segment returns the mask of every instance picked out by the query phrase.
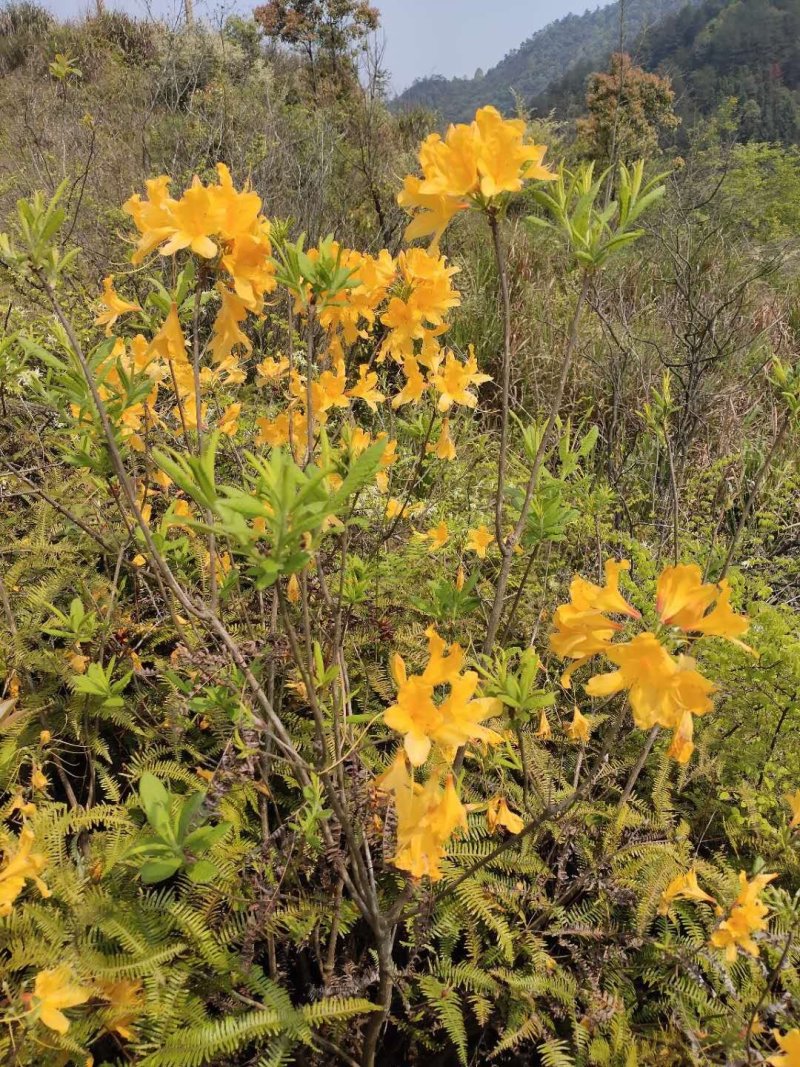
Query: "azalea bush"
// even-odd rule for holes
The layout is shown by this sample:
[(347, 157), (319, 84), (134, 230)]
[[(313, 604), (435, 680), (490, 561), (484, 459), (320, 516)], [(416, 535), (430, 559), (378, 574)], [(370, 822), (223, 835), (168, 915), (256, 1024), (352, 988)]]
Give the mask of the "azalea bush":
[[(222, 163), (181, 190), (164, 174), (124, 203), (131, 268), (104, 279), (90, 316), (73, 283), (81, 261), (65, 230), (64, 192), (21, 201), (0, 242), (7, 283), (34, 295), (30, 310), (3, 341), (2, 356), (14, 378), (6, 408), (19, 436), (6, 454), (6, 480), (17, 489), (4, 515), (9, 555), (3, 566), (0, 925), (3, 1057), (11, 1064), (270, 1064), (485, 1063), (601, 1064), (800, 1063), (800, 883), (796, 705), (800, 674), (796, 610), (740, 561), (742, 546), (782, 516), (763, 494), (800, 418), (800, 377), (789, 359), (766, 360), (779, 427), (734, 515), (714, 507), (683, 529), (671, 430), (677, 413), (668, 374), (640, 412), (643, 439), (668, 457), (668, 522), (636, 523), (642, 505), (604, 476), (592, 407), (565, 404), (577, 357), (607, 292), (607, 271), (637, 268), (669, 179), (641, 162), (606, 169), (551, 164), (524, 124), (483, 107), (470, 122), (427, 137), (397, 199), (410, 218), (400, 250), (347, 248), (332, 236), (311, 242), (299, 222), (266, 218), (261, 197)], [(551, 394), (536, 412), (517, 401), (513, 240), (519, 227), (553, 257), (552, 300), (567, 308)], [(460, 280), (471, 264), (442, 250), (462, 226), (491, 249), (500, 344), (489, 367), (479, 360), (483, 337), (462, 338)], [(771, 738), (769, 751), (750, 761), (735, 733), (747, 720)], [(713, 496), (710, 468), (694, 499)]]

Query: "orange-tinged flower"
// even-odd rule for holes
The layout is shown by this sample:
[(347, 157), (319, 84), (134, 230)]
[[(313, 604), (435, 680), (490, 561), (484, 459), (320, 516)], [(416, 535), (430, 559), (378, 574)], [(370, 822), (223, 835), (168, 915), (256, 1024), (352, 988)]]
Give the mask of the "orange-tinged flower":
[(180, 250), (187, 249), (206, 259), (214, 259), (220, 250), (218, 244), (211, 238), (222, 229), (222, 216), (219, 204), (211, 188), (203, 185), (196, 175), (190, 188), (186, 190), (180, 200), (173, 202), (171, 209), (171, 233), (169, 239), (160, 250), (162, 255), (169, 256)]
[(463, 668), (465, 660), (464, 652), (459, 644), (455, 643), (448, 645), (439, 635), (434, 627), (429, 627), (425, 632), (428, 642), (429, 659), (422, 676), (425, 681), (434, 686), (451, 683), (457, 678)]
[(510, 810), (504, 797), (497, 795), (490, 800), (487, 810), (487, 825), (490, 833), (494, 833), (498, 826), (502, 826), (513, 834), (519, 834), (524, 828), (525, 824), (523, 819), (517, 814)]
[(169, 196), (169, 187), (171, 180), (168, 176), (163, 175), (158, 178), (147, 180), (145, 184), (148, 199), (142, 200), (138, 193), (131, 197), (123, 206), (123, 211), (130, 215), (140, 233), (141, 238), (132, 257), (132, 262), (137, 265), (151, 252), (171, 235), (173, 223), (171, 207), (174, 202)]
[(789, 826), (793, 828), (800, 826), (800, 788), (792, 794), (786, 795), (786, 800), (791, 810), (792, 816)]
[(483, 196), (490, 199), (502, 193), (520, 191), (524, 181), (533, 179), (549, 181), (557, 179), (557, 175), (545, 167), (542, 162), (546, 151), (546, 146), (524, 143), (525, 124), (522, 120), (504, 119), (493, 106), (482, 107), (476, 114), (475, 121), (478, 131), (478, 169), (480, 176), (480, 189)]
[[(721, 636), (742, 644), (738, 640), (749, 628), (747, 617), (735, 614), (730, 604), (731, 591), (728, 579), (723, 579), (717, 584), (703, 583), (700, 568), (693, 564), (665, 568), (658, 581), (656, 606), (661, 621), (668, 625), (675, 626), (687, 632), (699, 633), (708, 636)], [(716, 605), (708, 611), (712, 604)]]
[(238, 347), (249, 353), (252, 349), (252, 344), (240, 326), (247, 318), (247, 308), (242, 300), (223, 286), (217, 286), (221, 296), (221, 305), (214, 322), (212, 336), (209, 346), (215, 364), (224, 364), (231, 356), (234, 349)]
[(565, 732), (570, 739), (581, 744), (586, 744), (590, 736), (590, 723), (582, 714), (576, 705), (575, 705), (572, 722), (565, 727)]
[(423, 184), (423, 179), (410, 175), (404, 178), (403, 187), (397, 198), (398, 204), (408, 210), (410, 214), (419, 209), (403, 234), (405, 241), (410, 242), (422, 237), (430, 236), (433, 248), (437, 245), (445, 229), (454, 216), (469, 206), (455, 198), (441, 193), (426, 193), (421, 191)]
[(619, 591), (619, 577), (621, 572), (630, 570), (630, 562), (626, 560), (607, 560), (604, 566), (606, 585), (601, 587), (579, 576), (575, 577), (570, 586), (571, 604), (580, 611), (595, 611), (627, 615), (633, 618), (640, 618), (640, 613), (627, 602)]
[(33, 1005), (31, 1010), (37, 1012), (39, 1020), (47, 1027), (63, 1035), (69, 1030), (70, 1022), (62, 1010), (80, 1005), (88, 1001), (92, 995), (92, 990), (76, 983), (71, 966), (63, 965), (58, 967), (40, 972), (36, 975), (33, 993)]
[(473, 529), (468, 530), (468, 540), (465, 547), (467, 551), (473, 551), (482, 559), (486, 558), (488, 546), (494, 541), (494, 537), (485, 524)]
[(795, 1028), (782, 1035), (777, 1031), (773, 1031), (773, 1035), (781, 1051), (782, 1055), (775, 1055), (767, 1058), (767, 1062), (775, 1067), (800, 1067), (800, 1029)]
[(448, 542), (450, 534), (446, 522), (442, 521), (422, 535), (430, 541), (428, 552), (436, 552)]
[(671, 745), (667, 752), (668, 756), (680, 764), (684, 764), (688, 762), (694, 750), (693, 735), (693, 718), (690, 711), (684, 711), (674, 731)]
[(46, 898), (50, 896), (50, 892), (39, 876), (48, 864), (47, 856), (32, 851), (35, 840), (34, 832), (27, 826), (23, 826), (18, 839), (16, 851), (12, 853), (7, 848), (3, 865), (0, 869), (0, 916), (10, 914), (14, 902), (23, 889), (26, 880), (31, 880), (36, 886), (41, 896)]
[(99, 299), (100, 304), (106, 309), (96, 316), (95, 325), (105, 325), (105, 335), (110, 337), (114, 325), (121, 315), (132, 312), (141, 311), (141, 307), (137, 303), (126, 301), (118, 295), (114, 287), (113, 276), (108, 275), (103, 281), (103, 292)]
[(661, 894), (658, 914), (663, 915), (668, 914), (672, 902), (677, 899), (686, 899), (698, 901), (703, 901), (715, 904), (715, 898), (706, 893), (699, 887), (696, 870), (692, 869), (687, 872), (675, 877)]
[(740, 871), (739, 876), (740, 890), (728, 916), (711, 935), (710, 942), (715, 948), (724, 949), (726, 958), (730, 962), (735, 961), (739, 947), (751, 955), (759, 956), (759, 948), (751, 935), (766, 929), (769, 909), (760, 899), (760, 894), (767, 884), (776, 878), (777, 874), (758, 874), (749, 881), (744, 871)]

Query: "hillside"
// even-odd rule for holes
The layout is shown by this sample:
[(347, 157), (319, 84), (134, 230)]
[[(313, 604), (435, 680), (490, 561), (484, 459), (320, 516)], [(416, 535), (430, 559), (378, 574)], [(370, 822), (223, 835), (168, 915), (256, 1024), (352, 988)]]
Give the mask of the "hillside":
[[(738, 139), (793, 142), (800, 140), (800, 0), (707, 0), (695, 7), (687, 7), (666, 17), (644, 37), (635, 56), (644, 68), (669, 74), (676, 92), (676, 106), (687, 128), (699, 117), (710, 115), (733, 98), (736, 102), (733, 111)], [(554, 110), (562, 117), (570, 117), (582, 111), (586, 77), (596, 64), (588, 57), (531, 102), (538, 111)]]
[[(534, 34), (482, 76), (448, 79), (441, 77), (419, 79), (396, 99), (395, 104), (401, 107), (424, 106), (438, 111), (446, 121), (465, 121), (481, 104), (493, 104), (505, 111), (513, 109), (516, 95), (529, 99), (543, 93), (551, 83), (575, 66), (586, 64), (592, 69), (620, 44), (620, 3), (616, 2), (581, 15), (570, 15), (549, 24)], [(624, 7), (623, 43), (628, 50), (652, 27), (687, 5), (685, 0), (629, 0)]]

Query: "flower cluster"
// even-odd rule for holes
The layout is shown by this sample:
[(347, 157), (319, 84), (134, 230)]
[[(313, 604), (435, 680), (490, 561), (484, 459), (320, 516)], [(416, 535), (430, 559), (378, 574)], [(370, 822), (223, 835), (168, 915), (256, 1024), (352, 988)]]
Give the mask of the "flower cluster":
[[(132, 259), (138, 264), (157, 248), (166, 257), (186, 249), (200, 258), (207, 276), (215, 280), (220, 303), (209, 343), (213, 366), (201, 368), (199, 385), (202, 391), (217, 383), (235, 385), (245, 380), (237, 353), (249, 353), (253, 347), (243, 328), (249, 314), (262, 315), (265, 297), (276, 288), (269, 222), (261, 213), (261, 199), (253, 190), (236, 190), (226, 165), (217, 165), (218, 184), (204, 185), (197, 177), (178, 200), (169, 195), (170, 180), (165, 176), (146, 182), (147, 198), (134, 195), (123, 205), (141, 235)], [(104, 401), (120, 391), (122, 375), (133, 372), (144, 373), (152, 380), (152, 391), (147, 398), (127, 406), (122, 421), (128, 435), (135, 435), (134, 448), (142, 422), (158, 423), (155, 407), (159, 386), (165, 385), (175, 393), (174, 419), (181, 430), (196, 429), (197, 409), (194, 367), (190, 359), (177, 305), (173, 302), (161, 326), (149, 343), (141, 334), (133, 338), (129, 348), (119, 338), (98, 376)], [(101, 308), (95, 320), (110, 336), (120, 316), (143, 310), (138, 304), (125, 300), (115, 291), (113, 278), (107, 277), (100, 301)], [(235, 432), (238, 410), (227, 409), (220, 418), (219, 429), (228, 434)], [(200, 418), (206, 419), (206, 404), (200, 404)]]
[(697, 671), (695, 659), (685, 654), (672, 654), (662, 639), (677, 633), (681, 642), (691, 635), (725, 637), (741, 645), (740, 637), (748, 630), (748, 620), (731, 609), (729, 583), (724, 579), (716, 584), (704, 583), (698, 566), (691, 564), (665, 568), (658, 581), (656, 609), (663, 633), (639, 632), (631, 641), (614, 643), (613, 638), (624, 626), (608, 616), (618, 614), (638, 620), (640, 613), (625, 600), (619, 590), (619, 573), (630, 568), (628, 560), (605, 564), (606, 584), (602, 587), (577, 576), (570, 586), (571, 601), (557, 609), (554, 616), (555, 629), (549, 641), (555, 654), (574, 661), (561, 678), (568, 689), (572, 673), (599, 653), (616, 666), (617, 670), (591, 678), (585, 688), (589, 696), (608, 696), (624, 691), (628, 693), (635, 723), (641, 730), (659, 726), (674, 730), (670, 755), (682, 764), (689, 759), (693, 750), (693, 718), (713, 710), (711, 696), (716, 686)]
[(478, 110), (473, 123), (451, 125), (444, 138), (434, 132), (421, 145), (419, 155), (422, 177), (406, 176), (398, 203), (415, 216), (404, 234), (407, 240), (430, 236), (437, 243), (448, 224), (458, 212), (471, 206), (484, 207), (500, 195), (520, 191), (525, 180), (554, 180), (557, 176), (542, 164), (547, 147), (524, 142), (526, 128), (523, 120), (504, 119), (494, 107), (488, 106)]
[(456, 794), (452, 773), (447, 775), (443, 788), (437, 776), (432, 775), (424, 785), (414, 781), (408, 770), (402, 750), (387, 771), (376, 780), (376, 788), (392, 795), (397, 816), (397, 847), (391, 862), (399, 869), (407, 871), (414, 878), (429, 877), (433, 882), (442, 878), (441, 863), (444, 858), (446, 844), (455, 831), (467, 829), (466, 810)]
[(734, 961), (739, 947), (751, 955), (759, 956), (759, 949), (751, 935), (766, 929), (769, 909), (759, 897), (765, 886), (776, 878), (776, 874), (757, 874), (749, 882), (744, 871), (739, 871), (740, 890), (728, 916), (711, 935), (711, 943), (715, 948), (724, 949), (726, 958), (730, 962)]
[[(494, 698), (474, 698), (479, 679), (475, 671), (463, 671), (464, 653), (458, 644), (447, 645), (432, 626), (426, 632), (429, 648), (429, 660), (422, 674), (408, 676), (403, 658), (397, 653), (392, 659), (392, 672), (397, 688), (397, 701), (383, 716), (386, 725), (404, 735), (404, 748), (412, 766), (421, 766), (429, 756), (433, 742), (438, 745), (446, 759), (451, 759), (457, 749), (469, 741), (479, 740), (489, 744), (499, 743), (503, 739), (498, 733), (482, 725), (483, 720), (499, 712), (499, 704)], [(449, 686), (449, 696), (437, 703), (434, 698), (436, 689), (443, 686)]]

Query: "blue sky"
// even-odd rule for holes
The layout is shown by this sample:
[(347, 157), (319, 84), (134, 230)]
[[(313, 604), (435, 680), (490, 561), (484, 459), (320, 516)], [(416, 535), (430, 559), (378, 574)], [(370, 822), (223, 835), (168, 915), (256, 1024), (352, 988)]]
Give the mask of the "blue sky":
[[(606, 0), (555, 0), (398, 0), (371, 0), (381, 9), (385, 47), (385, 66), (391, 71), (393, 88), (399, 92), (418, 77), (439, 74), (447, 76), (472, 75), (478, 67), (489, 68), (539, 28), (569, 12), (581, 13), (588, 7), (604, 6)], [(179, 0), (105, 0), (108, 8), (122, 8), (139, 15), (153, 14), (173, 19), (180, 9)], [(214, 20), (230, 11), (250, 11), (260, 0), (195, 0), (195, 10)], [(94, 8), (94, 0), (44, 0), (45, 5), (62, 17), (74, 17)]]

